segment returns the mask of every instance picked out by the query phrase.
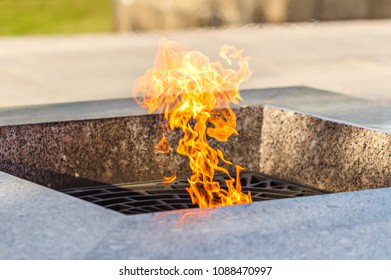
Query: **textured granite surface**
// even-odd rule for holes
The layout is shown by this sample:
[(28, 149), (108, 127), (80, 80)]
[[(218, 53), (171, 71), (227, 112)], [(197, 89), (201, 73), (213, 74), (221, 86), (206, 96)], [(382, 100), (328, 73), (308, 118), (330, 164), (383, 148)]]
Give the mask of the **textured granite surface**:
[[(178, 225), (180, 211), (173, 214), (145, 214), (126, 216), (65, 195), (4, 173), (0, 172), (0, 259), (339, 259), (391, 259), (391, 253), (391, 189), (387, 188), (371, 190), (259, 202), (253, 204), (219, 208), (203, 217), (187, 219), (182, 225)], [(202, 210), (195, 209), (196, 214)]]
[(268, 107), (264, 107), (264, 120), (262, 128), (262, 135), (260, 152), (261, 156), (260, 170), (264, 173), (291, 181), (298, 182), (330, 191), (346, 191), (391, 186), (391, 134), (383, 133), (376, 131), (330, 121), (289, 111)]
[(366, 99), (356, 98), (341, 94), (328, 91), (301, 86), (296, 87), (276, 88), (272, 88), (260, 90), (246, 90), (242, 94), (246, 103), (252, 106), (260, 105), (261, 106), (268, 105), (274, 108), (278, 108), (320, 118), (334, 122), (342, 123), (365, 128), (382, 132), (391, 133), (391, 108), (389, 104), (371, 101)]
[[(36, 124), (24, 124), (0, 127), (0, 170), (19, 177), (56, 189), (70, 187), (127, 182), (154, 180), (175, 174), (179, 176), (189, 176), (188, 160), (174, 151), (180, 136), (178, 132), (169, 133), (167, 136), (171, 143), (171, 152), (167, 154), (154, 154), (153, 148), (158, 142), (161, 136), (162, 118), (158, 115), (146, 115), (142, 116), (130, 116), (89, 120), (82, 120)], [(225, 153), (226, 158), (247, 167), (250, 170), (258, 171), (259, 165), (259, 151), (262, 119), (262, 108), (257, 107), (235, 109), (237, 116), (237, 126), (240, 136), (233, 136), (228, 143), (221, 144), (215, 142), (213, 146), (218, 147)]]
[[(260, 171), (270, 175), (332, 191), (341, 191), (391, 186), (391, 106), (324, 91), (303, 87), (292, 87), (261, 90), (247, 90), (242, 92), (247, 108), (234, 107), (238, 117), (237, 126), (240, 135), (231, 137), (227, 143), (212, 143), (222, 149), (228, 159), (253, 171)], [(0, 170), (52, 188), (60, 188), (158, 179), (174, 174), (185, 176), (189, 174), (187, 159), (173, 152), (180, 135), (177, 131), (167, 135), (173, 148), (170, 154), (155, 154), (152, 147), (160, 140), (162, 121), (159, 115), (143, 115), (146, 111), (129, 99), (114, 100), (0, 109)]]
[[(208, 216), (186, 220), (183, 224), (178, 225), (178, 214), (163, 216), (147, 214), (129, 218), (109, 233), (110, 237), (102, 242), (88, 254), (86, 258), (103, 259), (391, 259), (391, 207), (389, 203), (391, 196), (391, 189), (381, 189), (372, 191), (365, 191), (259, 202), (251, 204), (219, 208)], [(134, 234), (139, 232), (143, 235)]]
[(91, 251), (108, 232), (117, 226), (123, 216), (120, 214), (66, 195), (4, 173), (0, 172), (0, 259), (79, 259), (84, 257), (87, 251)]

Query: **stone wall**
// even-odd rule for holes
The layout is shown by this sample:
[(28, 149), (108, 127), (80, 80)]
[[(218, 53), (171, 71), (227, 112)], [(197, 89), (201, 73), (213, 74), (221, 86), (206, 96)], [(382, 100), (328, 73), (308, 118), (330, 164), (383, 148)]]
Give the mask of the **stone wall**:
[[(311, 186), (334, 192), (359, 190), (391, 186), (391, 113), (388, 105), (377, 103), (304, 87), (293, 87), (258, 90), (245, 90), (240, 92), (248, 107), (235, 108), (238, 135), (232, 135), (228, 142), (208, 141), (212, 146), (221, 150), (225, 158), (252, 171), (300, 184)], [(0, 112), (0, 171), (55, 189), (73, 187), (158, 180), (175, 174), (179, 177), (186, 177), (190, 175), (188, 159), (174, 152), (182, 135), (177, 129), (166, 134), (172, 150), (166, 154), (154, 154), (153, 148), (161, 138), (163, 124), (161, 115), (148, 115), (133, 101), (125, 99), (15, 108)]]
[(113, 0), (114, 8), (114, 29), (118, 32), (160, 30), (170, 30), (203, 27), (210, 27), (268, 22), (276, 23), (285, 22), (312, 21), (317, 20), (325, 21), (330, 20), (369, 19), (391, 18), (391, 0), (194, 0), (190, 1), (176, 0)]

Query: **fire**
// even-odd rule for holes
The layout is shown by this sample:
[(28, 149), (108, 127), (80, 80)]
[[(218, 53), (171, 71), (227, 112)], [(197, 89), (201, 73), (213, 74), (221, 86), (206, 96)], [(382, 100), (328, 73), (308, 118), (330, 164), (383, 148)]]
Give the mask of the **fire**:
[(169, 184), (176, 180), (177, 176), (176, 175), (172, 175), (172, 176), (163, 177), (164, 181), (162, 183), (165, 185)]
[[(233, 164), (225, 159), (221, 150), (212, 148), (208, 142), (208, 138), (214, 138), (225, 143), (232, 134), (238, 135), (236, 128), (236, 116), (230, 107), (230, 103), (237, 104), (242, 100), (239, 90), (239, 85), (250, 77), (251, 73), (248, 64), (248, 58), (243, 56), (242, 52), (231, 46), (223, 46), (219, 54), (230, 66), (233, 59), (238, 65), (238, 70), (226, 68), (219, 62), (210, 62), (208, 57), (197, 51), (186, 51), (183, 46), (168, 40), (161, 40), (154, 67), (148, 70), (137, 80), (132, 92), (132, 95), (140, 105), (147, 108), (149, 113), (157, 111), (163, 114), (171, 130), (178, 128), (182, 130), (183, 136), (179, 141), (176, 151), (180, 154), (188, 157), (192, 175), (188, 178), (189, 186), (187, 190), (194, 204), (198, 204), (202, 208), (247, 203), (251, 203), (251, 193), (243, 194), (239, 175), (242, 167), (236, 164), (236, 179), (231, 176), (226, 168), (220, 166), (219, 162), (231, 165)], [(164, 134), (162, 138), (155, 148), (155, 152), (169, 152), (169, 143)], [(226, 182), (227, 188), (222, 188), (218, 182), (214, 181), (215, 172), (221, 172), (228, 175)], [(165, 177), (165, 183), (176, 178), (172, 177)]]
[(155, 153), (168, 153), (170, 150), (170, 144), (167, 138), (166, 137), (164, 132), (163, 131), (162, 137), (158, 143), (154, 146), (154, 149)]

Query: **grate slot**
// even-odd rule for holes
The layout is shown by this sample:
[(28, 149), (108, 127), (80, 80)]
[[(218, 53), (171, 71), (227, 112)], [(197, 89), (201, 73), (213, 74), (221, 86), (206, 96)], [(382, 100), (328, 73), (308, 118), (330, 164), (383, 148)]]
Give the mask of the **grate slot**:
[[(195, 208), (196, 206), (191, 204), (191, 200), (185, 188), (189, 186), (186, 178), (180, 178), (168, 185), (162, 185), (160, 181), (156, 181), (136, 183), (89, 187), (62, 190), (62, 192), (67, 194), (127, 215), (165, 211), (180, 209)], [(307, 186), (303, 186), (278, 179), (272, 178), (259, 173), (251, 172), (243, 172), (240, 179), (244, 193), (250, 191), (254, 202), (270, 200), (323, 194), (327, 192)], [(221, 186), (225, 188), (225, 180), (229, 178), (226, 174), (215, 176), (215, 180), (220, 182)]]

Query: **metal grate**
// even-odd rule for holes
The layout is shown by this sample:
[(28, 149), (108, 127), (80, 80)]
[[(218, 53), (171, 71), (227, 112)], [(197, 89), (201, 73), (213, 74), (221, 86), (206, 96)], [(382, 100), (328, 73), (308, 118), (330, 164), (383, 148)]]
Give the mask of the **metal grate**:
[[(168, 185), (162, 185), (160, 181), (155, 181), (136, 183), (98, 186), (62, 190), (62, 192), (67, 194), (125, 214), (135, 214), (156, 212), (180, 209), (195, 208), (196, 206), (192, 205), (189, 195), (185, 189), (188, 185), (186, 178), (180, 178)], [(253, 201), (258, 201), (296, 197), (323, 194), (327, 192), (306, 186), (302, 186), (266, 176), (255, 172), (243, 172), (240, 179), (245, 193), (250, 191), (252, 196)], [(226, 175), (216, 175), (215, 180), (219, 181), (221, 186), (225, 186)]]

